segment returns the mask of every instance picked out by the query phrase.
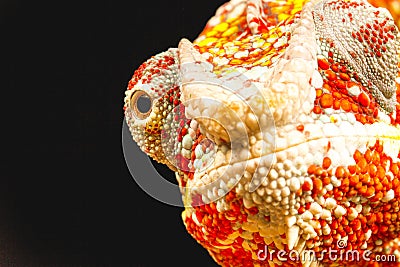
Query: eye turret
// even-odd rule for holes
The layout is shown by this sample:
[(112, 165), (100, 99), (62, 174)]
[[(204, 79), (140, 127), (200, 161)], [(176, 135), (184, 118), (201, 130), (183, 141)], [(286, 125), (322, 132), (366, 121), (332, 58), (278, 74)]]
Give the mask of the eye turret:
[(151, 98), (146, 92), (142, 91), (136, 91), (132, 96), (130, 102), (130, 106), (133, 112), (133, 114), (137, 119), (142, 120), (147, 118), (150, 114), (152, 110), (152, 100)]

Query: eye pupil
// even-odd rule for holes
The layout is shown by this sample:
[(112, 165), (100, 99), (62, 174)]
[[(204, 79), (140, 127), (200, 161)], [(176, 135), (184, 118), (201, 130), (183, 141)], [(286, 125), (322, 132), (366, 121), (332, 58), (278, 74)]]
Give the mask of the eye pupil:
[(146, 95), (142, 95), (137, 99), (136, 106), (139, 112), (144, 113), (146, 113), (150, 111), (151, 109), (151, 102), (150, 98)]

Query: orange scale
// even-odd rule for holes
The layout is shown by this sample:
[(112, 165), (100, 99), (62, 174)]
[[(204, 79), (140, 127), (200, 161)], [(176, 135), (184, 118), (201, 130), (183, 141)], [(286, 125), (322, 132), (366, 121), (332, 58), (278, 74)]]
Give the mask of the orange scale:
[(343, 192), (348, 192), (349, 190), (349, 186), (350, 182), (348, 178), (344, 178), (342, 181), (340, 188), (341, 188)]
[(391, 224), (391, 213), (387, 212), (384, 212), (384, 214), (383, 219), (386, 224)]
[(379, 227), (375, 224), (373, 225), (372, 225), (370, 229), (371, 229), (372, 232), (375, 236), (379, 231)]
[(314, 174), (317, 169), (317, 166), (313, 164), (309, 166), (307, 171), (309, 175)]
[[(323, 86), (323, 88), (329, 91), (332, 91), (331, 87), (328, 83), (324, 83)], [(400, 91), (398, 95), (398, 96), (400, 100)]]
[(358, 175), (354, 175), (350, 177), (349, 181), (349, 185), (352, 186), (357, 186), (355, 185), (359, 184), (359, 177)]
[(340, 108), (340, 101), (338, 100), (334, 100), (333, 104), (333, 108), (336, 110), (339, 110)]
[(301, 124), (297, 126), (296, 125), (296, 129), (301, 132), (305, 131), (304, 130), (304, 125)]
[(302, 206), (298, 209), (298, 213), (300, 214), (303, 214), (306, 210), (304, 206)]
[(305, 191), (311, 191), (312, 187), (313, 188), (312, 184), (311, 184), (308, 182), (304, 182), (303, 187), (302, 185), (302, 190)]
[(315, 106), (313, 109), (313, 112), (316, 114), (321, 114), (322, 111), (320, 107), (319, 106)]
[(370, 151), (372, 150), (368, 148), (366, 152), (364, 153), (364, 157), (367, 161), (369, 164), (373, 159), (373, 151)]
[(332, 96), (336, 99), (342, 99), (343, 97), (342, 93), (335, 91), (333, 93), (332, 91)]
[(400, 183), (400, 182), (396, 177), (392, 182), (392, 188), (394, 189), (399, 187)]
[(363, 190), (363, 186), (364, 187), (362, 182), (359, 182), (353, 187), (359, 191), (357, 192), (363, 193), (363, 192), (365, 193), (367, 189), (366, 186)]
[(393, 163), (392, 165), (391, 163), (390, 170), (394, 175), (395, 176), (397, 176), (399, 173), (399, 167), (398, 163)]
[(345, 81), (341, 80), (337, 80), (336, 79), (335, 84), (338, 89), (342, 89), (343, 90), (347, 89), (347, 83)]
[(346, 99), (342, 99), (340, 102), (340, 106), (343, 110), (347, 112), (351, 111), (351, 103)]
[[(374, 114), (375, 110), (378, 110), (376, 106), (376, 103), (372, 100), (369, 105), (366, 109), (371, 115)], [(370, 99), (371, 99), (371, 98), (369, 95)]]
[(395, 188), (394, 191), (396, 196), (399, 196), (400, 194), (400, 186), (399, 186)]
[(324, 73), (328, 80), (333, 81), (337, 79), (336, 74), (336, 73), (331, 70), (326, 70)]
[(359, 193), (364, 197), (366, 197), (366, 195), (368, 188), (366, 185), (362, 185), (364, 186), (361, 186), (358, 190)]
[(339, 67), (337, 63), (331, 65), (331, 70), (335, 72), (338, 72), (339, 71)]
[(344, 81), (350, 81), (350, 77), (347, 73), (341, 72), (339, 75), (340, 79), (342, 79)]
[(348, 242), (351, 243), (355, 243), (357, 240), (357, 235), (355, 234), (352, 234), (348, 235)]
[(318, 59), (318, 65), (320, 68), (320, 69), (324, 70), (328, 70), (330, 66), (329, 62), (324, 58), (325, 59)]
[(379, 232), (382, 233), (386, 233), (388, 231), (389, 227), (385, 225), (381, 225), (379, 228)]
[(327, 82), (331, 89), (328, 91), (333, 91), (337, 90), (336, 84), (335, 81), (332, 81), (328, 80)]
[(375, 177), (377, 174), (377, 169), (376, 165), (372, 164), (371, 163), (368, 167), (368, 173), (369, 173), (371, 177)]
[(323, 169), (322, 169), (319, 167), (317, 167), (314, 173), (317, 177), (321, 177), (324, 173)]
[(322, 96), (323, 92), (321, 89), (316, 89), (316, 97), (318, 98)]
[(375, 188), (372, 186), (371, 186), (367, 188), (367, 191), (366, 191), (364, 196), (367, 198), (368, 198), (372, 197), (375, 193)]
[(375, 190), (378, 191), (382, 191), (384, 188), (381, 182), (380, 181), (379, 179), (377, 183), (375, 179)]
[(391, 204), (387, 204), (383, 206), (382, 207), (382, 211), (386, 212), (392, 210), (392, 205)]
[(355, 151), (353, 155), (353, 157), (357, 164), (362, 158), (363, 160), (364, 156), (358, 149), (356, 150)]
[(320, 99), (320, 104), (322, 108), (328, 108), (332, 107), (333, 103), (333, 99), (332, 95), (328, 94), (323, 94)]
[(317, 178), (313, 180), (313, 191), (315, 194), (319, 194), (322, 191), (323, 187), (323, 181), (322, 183), (321, 179)]
[(352, 103), (351, 106), (351, 110), (355, 113), (359, 112), (359, 108), (356, 104)]
[(356, 166), (355, 165), (351, 165), (346, 168), (348, 169), (350, 174), (352, 175), (356, 173)]
[(359, 122), (363, 123), (361, 124), (366, 124), (367, 122), (367, 120), (365, 116), (361, 115), (359, 118)]
[(382, 181), (387, 178), (385, 177), (386, 175), (385, 169), (381, 166), (379, 166), (381, 165), (377, 166), (377, 177), (381, 179)]
[(346, 172), (344, 168), (341, 166), (340, 166), (336, 168), (335, 175), (337, 178), (341, 178), (345, 177)]

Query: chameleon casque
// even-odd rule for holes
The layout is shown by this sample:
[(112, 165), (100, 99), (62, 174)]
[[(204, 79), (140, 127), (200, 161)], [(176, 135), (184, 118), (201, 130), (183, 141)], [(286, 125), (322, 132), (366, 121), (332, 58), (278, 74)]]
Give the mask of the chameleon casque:
[[(220, 7), (195, 42), (183, 39), (178, 46), (154, 56), (139, 67), (129, 82), (124, 102), (125, 117), (133, 138), (142, 150), (159, 163), (168, 165), (176, 174), (185, 206), (182, 217), (187, 230), (210, 254), (220, 266), (400, 266), (400, 86), (399, 63), (400, 38), (396, 22), (400, 14), (400, 7), (397, 1), (386, 2), (374, 1), (373, 5), (389, 7), (394, 17), (385, 8), (377, 8), (365, 1), (325, 0), (233, 0)], [(294, 255), (312, 251), (315, 257), (294, 258)], [(347, 252), (359, 252), (359, 260), (342, 254)], [(385, 256), (394, 255), (391, 262), (379, 262)], [(278, 255), (277, 251), (285, 251), (287, 256)], [(368, 258), (360, 256), (369, 250)], [(334, 257), (326, 252), (337, 251)]]

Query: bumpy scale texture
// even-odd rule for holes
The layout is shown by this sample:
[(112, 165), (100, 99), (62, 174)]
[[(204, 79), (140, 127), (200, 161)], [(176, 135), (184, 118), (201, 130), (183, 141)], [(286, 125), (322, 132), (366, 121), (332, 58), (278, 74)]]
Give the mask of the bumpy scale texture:
[[(128, 84), (124, 107), (126, 119), (133, 137), (144, 152), (159, 162), (168, 165), (176, 174), (186, 207), (182, 217), (187, 230), (210, 254), (220, 266), (400, 266), (400, 114), (399, 31), (388, 9), (374, 7), (365, 1), (323, 0), (285, 0), (233, 0), (220, 7), (194, 43), (183, 38), (178, 47), (156, 55), (141, 65)], [(399, 19), (400, 9), (397, 1), (372, 1), (375, 6), (385, 6), (391, 10), (395, 18)], [(348, 252), (360, 254), (359, 260), (344, 255)], [(294, 257), (306, 253), (314, 253), (314, 257)], [(390, 261), (381, 262), (382, 256), (391, 256)], [(287, 252), (286, 257), (276, 251)], [(368, 258), (362, 257), (369, 250)]]
[(400, 26), (400, 2), (396, 0), (372, 0), (368, 2), (377, 7), (383, 7), (389, 9), (397, 25)]

